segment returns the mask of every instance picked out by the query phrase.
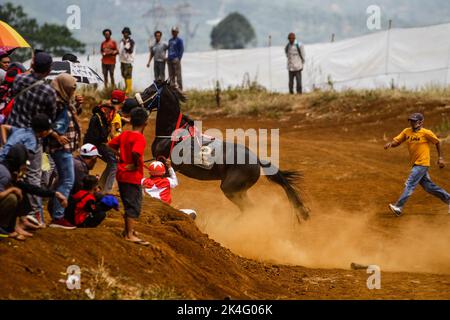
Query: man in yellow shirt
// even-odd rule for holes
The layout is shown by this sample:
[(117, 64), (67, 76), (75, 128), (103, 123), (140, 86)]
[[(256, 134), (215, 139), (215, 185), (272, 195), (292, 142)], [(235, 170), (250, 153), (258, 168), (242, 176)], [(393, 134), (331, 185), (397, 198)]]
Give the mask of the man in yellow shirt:
[[(425, 191), (439, 198), (445, 203), (449, 205), (450, 199), (450, 194), (432, 182), (428, 170), (430, 166), (430, 143), (435, 144), (438, 154), (438, 164), (441, 169), (445, 167), (444, 160), (442, 156), (440, 141), (432, 131), (427, 129), (423, 128), (424, 116), (419, 113), (413, 113), (408, 119), (411, 127), (404, 130), (390, 142), (384, 146), (385, 149), (394, 148), (405, 142), (407, 143), (411, 161), (412, 169), (409, 177), (406, 182), (404, 191), (395, 205), (391, 204), (389, 206), (390, 210), (397, 216), (401, 216), (403, 207), (408, 199), (412, 194), (419, 183)], [(450, 206), (449, 211), (450, 214)]]

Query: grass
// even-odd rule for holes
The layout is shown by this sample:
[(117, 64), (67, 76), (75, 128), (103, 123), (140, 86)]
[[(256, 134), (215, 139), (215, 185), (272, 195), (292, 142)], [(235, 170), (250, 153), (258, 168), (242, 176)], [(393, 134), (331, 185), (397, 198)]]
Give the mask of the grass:
[[(372, 112), (371, 108), (389, 107), (390, 104), (405, 101), (410, 101), (412, 106), (420, 109), (421, 105), (430, 103), (445, 104), (450, 100), (450, 87), (427, 86), (419, 90), (393, 89), (353, 90), (346, 90), (338, 92), (334, 90), (317, 90), (300, 96), (270, 92), (255, 83), (251, 82), (240, 86), (227, 88), (219, 91), (219, 103), (217, 99), (218, 91), (214, 90), (191, 90), (186, 92), (188, 101), (182, 105), (183, 112), (189, 115), (199, 116), (260, 117), (277, 119), (295, 112), (310, 112), (325, 114), (332, 112), (341, 112), (345, 113), (358, 112)], [(85, 97), (86, 105), (85, 110), (89, 111), (96, 105), (110, 97), (111, 89), (101, 90), (85, 87), (79, 93)]]

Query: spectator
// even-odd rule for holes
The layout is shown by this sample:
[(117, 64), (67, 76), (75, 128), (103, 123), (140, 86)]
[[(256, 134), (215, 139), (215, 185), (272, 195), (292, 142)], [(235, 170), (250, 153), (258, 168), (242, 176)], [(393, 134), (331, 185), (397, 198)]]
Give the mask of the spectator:
[(15, 78), (19, 75), (26, 72), (25, 68), (22, 64), (18, 63), (12, 63), (7, 71), (2, 85), (0, 85), (0, 124), (5, 123), (12, 110), (13, 105), (14, 101), (12, 94), (12, 89)]
[[(15, 127), (22, 128), (30, 128), (32, 120), (36, 114), (42, 113), (47, 115), (53, 123), (55, 119), (57, 110), (56, 97), (56, 91), (48, 84), (43, 81), (50, 72), (53, 60), (49, 54), (39, 51), (34, 56), (32, 63), (32, 70), (29, 74), (25, 73), (17, 76), (12, 87), (12, 95), (15, 96), (14, 105), (8, 119), (7, 123)], [(37, 151), (34, 155), (30, 155), (25, 182), (35, 186), (40, 186), (42, 173), (41, 167), (42, 159), (42, 140), (39, 138)], [(29, 219), (37, 224), (43, 224), (43, 216), (42, 203), (40, 198), (33, 195), (27, 195), (26, 199), (30, 205), (26, 207), (31, 210), (26, 214)], [(61, 144), (67, 143), (67, 139), (63, 136), (53, 131), (49, 136)]]
[(112, 87), (115, 87), (115, 83), (114, 74), (116, 62), (116, 57), (119, 53), (116, 41), (111, 38), (112, 32), (109, 28), (102, 31), (105, 38), (105, 42), (104, 40), (101, 45), (102, 63), (102, 68), (104, 79), (105, 86), (108, 86), (108, 75), (110, 76), (111, 82)]
[(150, 245), (147, 241), (140, 239), (134, 229), (135, 222), (139, 217), (141, 212), (142, 198), (142, 191), (141, 182), (143, 178), (143, 171), (144, 163), (143, 158), (146, 145), (146, 140), (143, 134), (148, 122), (148, 114), (146, 110), (142, 108), (136, 108), (131, 111), (131, 119), (132, 131), (125, 131), (117, 137), (109, 142), (109, 146), (118, 152), (120, 159), (117, 176), (117, 180), (119, 185), (119, 191), (125, 211), (124, 220), (125, 218), (125, 229), (123, 234), (126, 241), (142, 245)]
[(111, 95), (111, 99), (110, 101), (112, 106), (114, 106), (116, 112), (114, 117), (111, 123), (111, 128), (110, 137), (111, 139), (119, 135), (122, 131), (123, 124), (121, 123), (126, 120), (122, 118), (120, 113), (124, 102), (126, 98), (125, 92), (118, 90), (114, 90)]
[(135, 44), (134, 40), (130, 38), (131, 34), (131, 30), (127, 27), (122, 30), (123, 38), (120, 43), (119, 50), (119, 57), (121, 64), (121, 72), (125, 82), (126, 88), (126, 92), (127, 94), (131, 93), (132, 89), (132, 78), (133, 66), (135, 54)]
[(51, 123), (47, 115), (43, 114), (37, 114), (32, 120), (31, 128), (18, 128), (8, 125), (1, 125), (1, 135), (3, 147), (0, 150), (0, 161), (4, 161), (9, 151), (14, 145), (19, 144), (23, 144), (26, 148), (29, 154), (34, 155), (38, 151), (39, 143), (39, 139), (45, 138), (50, 134), (51, 130)]
[(95, 107), (93, 110), (93, 114), (90, 120), (88, 128), (83, 141), (84, 145), (88, 143), (96, 146), (101, 157), (101, 158), (107, 165), (100, 178), (99, 183), (103, 193), (109, 193), (112, 191), (117, 169), (117, 161), (115, 153), (107, 145), (111, 130), (111, 124), (116, 114), (115, 107), (108, 103)]
[(176, 26), (172, 28), (172, 37), (169, 41), (168, 48), (168, 66), (169, 74), (171, 85), (177, 87), (181, 90), (183, 90), (182, 79), (182, 75), (181, 62), (183, 55), (184, 51), (184, 47), (183, 40), (178, 37), (179, 30), (180, 29)]
[(86, 144), (81, 147), (80, 151), (80, 155), (74, 158), (74, 167), (75, 179), (73, 187), (71, 193), (74, 194), (82, 189), (83, 185), (83, 179), (89, 175), (89, 171), (93, 169), (97, 161), (99, 154), (96, 146), (90, 144)]
[(28, 154), (25, 146), (21, 144), (16, 144), (10, 148), (5, 158), (0, 163), (0, 233), (2, 236), (7, 235), (18, 240), (24, 240), (33, 235), (24, 229), (37, 229), (25, 219), (19, 219), (19, 223), (16, 225), (17, 217), (24, 217), (24, 206), (27, 204), (22, 201), (24, 192), (41, 196), (39, 197), (57, 198), (63, 207), (67, 207), (67, 199), (61, 193), (45, 189), (22, 182), (21, 177), (26, 173), (26, 162), (28, 158)]
[(287, 64), (289, 75), (289, 90), (290, 94), (294, 93), (293, 85), (294, 87), (294, 77), (296, 81), (296, 90), (298, 94), (302, 94), (302, 72), (304, 67), (305, 61), (305, 53), (303, 44), (296, 41), (296, 35), (293, 33), (291, 33), (287, 36), (289, 41), (285, 48), (285, 52), (287, 59)]
[(88, 175), (83, 180), (83, 188), (70, 197), (69, 204), (65, 211), (65, 215), (66, 219), (76, 226), (82, 228), (94, 228), (101, 224), (101, 223), (106, 217), (106, 212), (113, 208), (118, 210), (119, 204), (116, 198), (110, 195), (104, 196), (98, 193), (98, 181), (96, 176)]
[(2, 84), (5, 78), (6, 74), (7, 71), (11, 62), (9, 55), (5, 54), (1, 56), (0, 57), (0, 84)]
[(147, 64), (147, 68), (149, 68), (152, 59), (154, 58), (154, 75), (155, 81), (165, 81), (165, 64), (167, 59), (166, 57), (166, 53), (168, 49), (168, 44), (161, 42), (162, 32), (157, 30), (154, 34), (155, 39), (155, 43), (150, 47), (150, 54), (149, 59)]
[[(80, 126), (78, 121), (76, 108), (72, 103), (76, 88), (76, 79), (68, 74), (64, 73), (57, 76), (51, 83), (57, 94), (57, 102), (58, 116), (53, 127), (57, 133), (63, 135), (68, 142), (60, 143), (54, 140), (49, 141), (49, 153), (55, 164), (58, 175), (57, 191), (68, 197), (75, 181), (73, 158), (72, 153), (78, 150), (81, 137), (81, 133)], [(59, 202), (54, 202), (50, 212), (52, 216), (52, 221), (49, 226), (53, 228), (74, 229), (75, 227), (68, 222), (64, 217), (64, 209)]]

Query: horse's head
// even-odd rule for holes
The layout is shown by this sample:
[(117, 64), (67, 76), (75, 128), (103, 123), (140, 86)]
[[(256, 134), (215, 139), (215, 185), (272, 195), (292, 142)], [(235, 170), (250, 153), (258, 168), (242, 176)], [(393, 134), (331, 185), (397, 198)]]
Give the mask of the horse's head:
[(141, 93), (136, 94), (135, 98), (138, 104), (144, 107), (150, 111), (159, 109), (161, 105), (161, 98), (164, 97), (164, 102), (171, 104), (179, 104), (179, 101), (186, 101), (186, 97), (178, 90), (170, 85), (169, 80), (164, 81), (156, 81), (152, 83), (152, 85), (147, 88)]

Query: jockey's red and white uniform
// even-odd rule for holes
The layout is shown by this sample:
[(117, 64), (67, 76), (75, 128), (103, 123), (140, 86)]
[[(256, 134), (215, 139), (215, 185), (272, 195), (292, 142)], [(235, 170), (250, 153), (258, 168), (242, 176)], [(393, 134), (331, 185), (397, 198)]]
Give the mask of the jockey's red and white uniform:
[(165, 203), (170, 204), (172, 199), (171, 194), (171, 189), (178, 186), (178, 181), (175, 172), (173, 168), (169, 168), (169, 177), (160, 177), (156, 176), (148, 178), (144, 178), (141, 183), (143, 187), (145, 193), (154, 198), (159, 199)]

